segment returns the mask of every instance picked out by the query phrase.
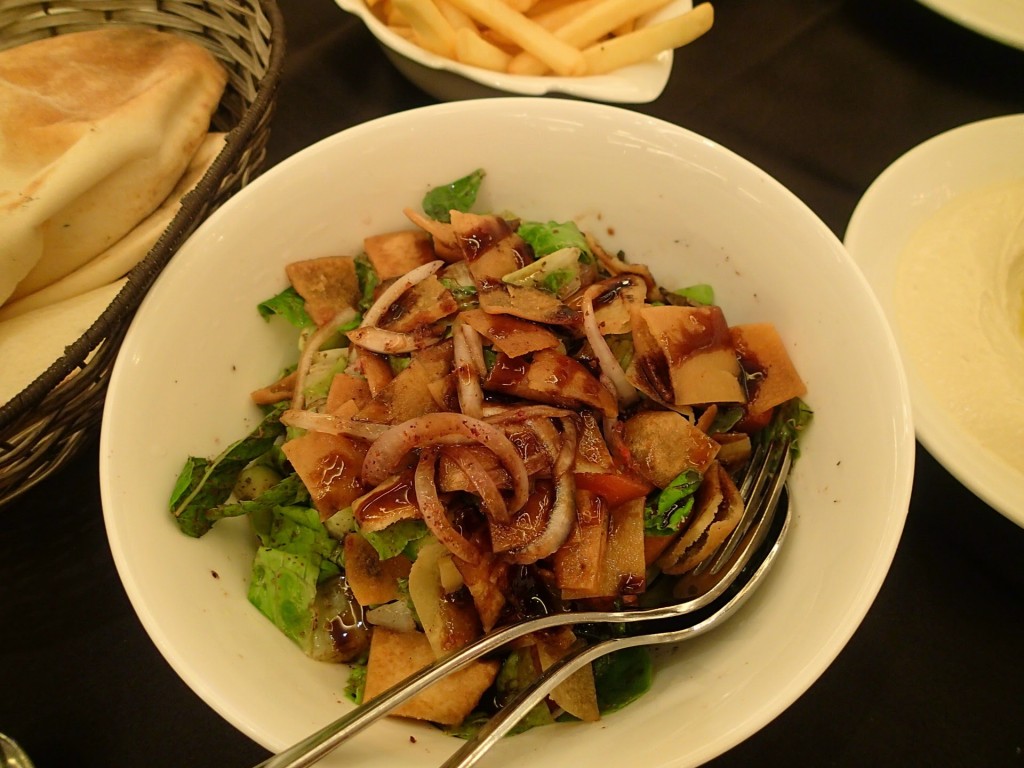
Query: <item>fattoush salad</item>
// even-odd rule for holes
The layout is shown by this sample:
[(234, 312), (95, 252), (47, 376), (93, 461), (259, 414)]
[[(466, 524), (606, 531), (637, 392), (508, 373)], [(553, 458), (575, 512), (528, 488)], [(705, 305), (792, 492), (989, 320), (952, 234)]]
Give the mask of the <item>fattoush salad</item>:
[[(527, 221), (511, 213), (473, 213), (484, 172), (480, 170), (428, 191), (420, 209), (407, 208), (408, 230), (367, 235), (361, 254), (310, 258), (286, 266), (287, 287), (257, 307), (267, 320), (296, 326), (297, 363), (251, 394), (264, 415), (254, 430), (213, 458), (188, 457), (171, 495), (170, 509), (182, 532), (198, 538), (224, 518), (246, 517), (255, 541), (248, 600), (312, 658), (350, 664), (347, 693), (356, 702), (370, 699), (434, 660), (507, 623), (552, 612), (656, 606), (685, 597), (686, 575), (729, 535), (743, 507), (736, 481), (756, 445), (777, 429), (797, 435), (810, 421), (803, 382), (771, 323), (729, 325), (709, 286), (661, 287), (647, 268), (605, 248), (573, 222)], [(534, 634), (512, 645), (501, 658), (484, 657), (397, 708), (396, 715), (430, 721), (457, 735), (467, 735), (578, 640), (618, 629), (576, 625)], [(518, 726), (522, 729), (566, 719), (596, 720), (641, 696), (650, 685), (653, 664), (645, 648), (605, 656), (561, 685)]]

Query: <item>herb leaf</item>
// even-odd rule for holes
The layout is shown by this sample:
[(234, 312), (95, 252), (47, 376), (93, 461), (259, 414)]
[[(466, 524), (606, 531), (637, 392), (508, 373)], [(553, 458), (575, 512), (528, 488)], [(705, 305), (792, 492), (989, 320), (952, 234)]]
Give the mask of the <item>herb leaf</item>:
[(344, 691), (345, 696), (356, 705), (362, 704), (365, 690), (367, 667), (362, 664), (353, 664), (350, 668), (348, 679)]
[(246, 437), (234, 443), (212, 461), (191, 456), (187, 459), (171, 494), (170, 509), (181, 530), (189, 536), (199, 537), (206, 533), (214, 524), (205, 513), (227, 500), (241, 471), (252, 461), (266, 453), (286, 430), (279, 420), (288, 403), (282, 403), (270, 411), (256, 428)]
[(275, 315), (280, 316), (299, 329), (310, 327), (314, 325), (305, 308), (305, 301), (293, 287), (289, 286), (277, 295), (257, 305), (257, 309), (262, 318), (268, 320)]
[(761, 434), (762, 439), (767, 440), (777, 437), (787, 437), (792, 440), (791, 450), (794, 462), (799, 456), (800, 452), (799, 438), (812, 422), (814, 413), (808, 405), (801, 398), (793, 398), (778, 406), (770, 424)]
[(361, 535), (373, 546), (381, 560), (386, 560), (396, 556), (406, 550), (410, 545), (426, 536), (430, 532), (423, 520), (400, 520), (377, 532), (361, 531)]
[(715, 303), (713, 286), (707, 284), (697, 284), (678, 289), (673, 293), (684, 298), (691, 303), (700, 306), (709, 306)]
[(432, 188), (424, 197), (422, 201), (422, 207), (427, 216), (435, 220), (447, 223), (450, 222), (450, 211), (454, 209), (463, 212), (468, 212), (475, 202), (485, 173), (483, 169), (477, 169), (471, 173), (448, 184)]
[(642, 647), (634, 647), (617, 651), (593, 661), (593, 669), (599, 709), (602, 714), (607, 714), (621, 709), (636, 700), (651, 688), (653, 673), (653, 665), (649, 649)]
[(653, 536), (662, 536), (671, 535), (679, 531), (692, 510), (695, 494), (701, 483), (702, 477), (698, 470), (688, 469), (682, 472), (665, 488), (649, 497), (644, 512), (644, 524), (645, 534)]
[(361, 293), (358, 308), (362, 314), (373, 304), (375, 290), (380, 281), (378, 274), (369, 259), (364, 253), (354, 257), (354, 266)]
[(581, 255), (581, 260), (587, 263), (593, 263), (593, 257), (583, 234), (575, 223), (571, 221), (563, 222), (550, 221), (546, 222), (530, 222), (521, 222), (517, 232), (533, 249), (535, 256), (539, 258), (564, 248), (570, 247), (579, 248)]

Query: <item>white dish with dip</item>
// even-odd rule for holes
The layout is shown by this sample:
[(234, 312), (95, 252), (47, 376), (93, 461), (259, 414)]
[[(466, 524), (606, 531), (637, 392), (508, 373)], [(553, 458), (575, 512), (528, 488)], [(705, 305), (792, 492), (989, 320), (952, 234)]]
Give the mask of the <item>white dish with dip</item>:
[(855, 210), (845, 235), (846, 246), (872, 284), (894, 328), (910, 381), (916, 431), (923, 445), (970, 490), (1007, 517), (1024, 527), (1024, 274), (1024, 115), (1011, 115), (964, 125), (928, 140), (898, 159), (872, 183)]
[(943, 15), (955, 23), (998, 42), (1018, 48), (1024, 49), (1024, 0), (919, 0), (922, 4)]

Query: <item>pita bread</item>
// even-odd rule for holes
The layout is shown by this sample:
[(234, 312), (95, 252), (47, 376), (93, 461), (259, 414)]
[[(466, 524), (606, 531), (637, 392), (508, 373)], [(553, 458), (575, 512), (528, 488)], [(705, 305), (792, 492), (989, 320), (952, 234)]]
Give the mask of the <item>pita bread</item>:
[(67, 346), (73, 343), (90, 327), (119, 292), (126, 280), (121, 280), (73, 298), (29, 312), (17, 318), (0, 322), (0, 358), (4, 363), (0, 370), (0, 403), (6, 403), (30, 384), (64, 354)]
[(145, 28), (111, 27), (47, 38), (0, 52), (0, 300), (28, 295), (65, 276), (117, 242), (167, 198), (205, 136), (226, 82), (226, 72), (204, 48), (179, 36)]
[(63, 278), (33, 293), (3, 305), (0, 309), (0, 322), (21, 315), (29, 311), (77, 296), (114, 281), (125, 275), (150, 252), (181, 207), (183, 197), (197, 185), (225, 145), (226, 133), (210, 133), (193, 158), (188, 168), (168, 197), (156, 210), (107, 250)]

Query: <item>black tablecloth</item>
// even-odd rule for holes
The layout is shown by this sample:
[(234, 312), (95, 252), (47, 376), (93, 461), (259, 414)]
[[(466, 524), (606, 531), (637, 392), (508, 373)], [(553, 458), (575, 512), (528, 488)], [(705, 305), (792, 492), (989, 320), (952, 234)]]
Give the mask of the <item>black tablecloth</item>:
[[(659, 101), (634, 108), (695, 130), (749, 158), (798, 194), (840, 237), (861, 194), (878, 173), (910, 147), (947, 129), (982, 118), (1024, 111), (1024, 53), (977, 35), (909, 0), (717, 0), (715, 29), (677, 55), (670, 84)], [(804, 766), (1024, 766), (1024, 531), (983, 504), (921, 449), (907, 526), (887, 580), (866, 619), (837, 660), (807, 693), (766, 728), (712, 763), (717, 768), (758, 764)], [(93, 444), (66, 469), (0, 513), (0, 729), (18, 738), (42, 768), (58, 766), (249, 766), (267, 757), (265, 751), (229, 726), (178, 679), (145, 634), (120, 585), (104, 535), (97, 479), (97, 448)], [(433, 102), (393, 70), (363, 26), (326, 0), (281, 0), (289, 47), (270, 144), (271, 165), (333, 132), (379, 116)]]

